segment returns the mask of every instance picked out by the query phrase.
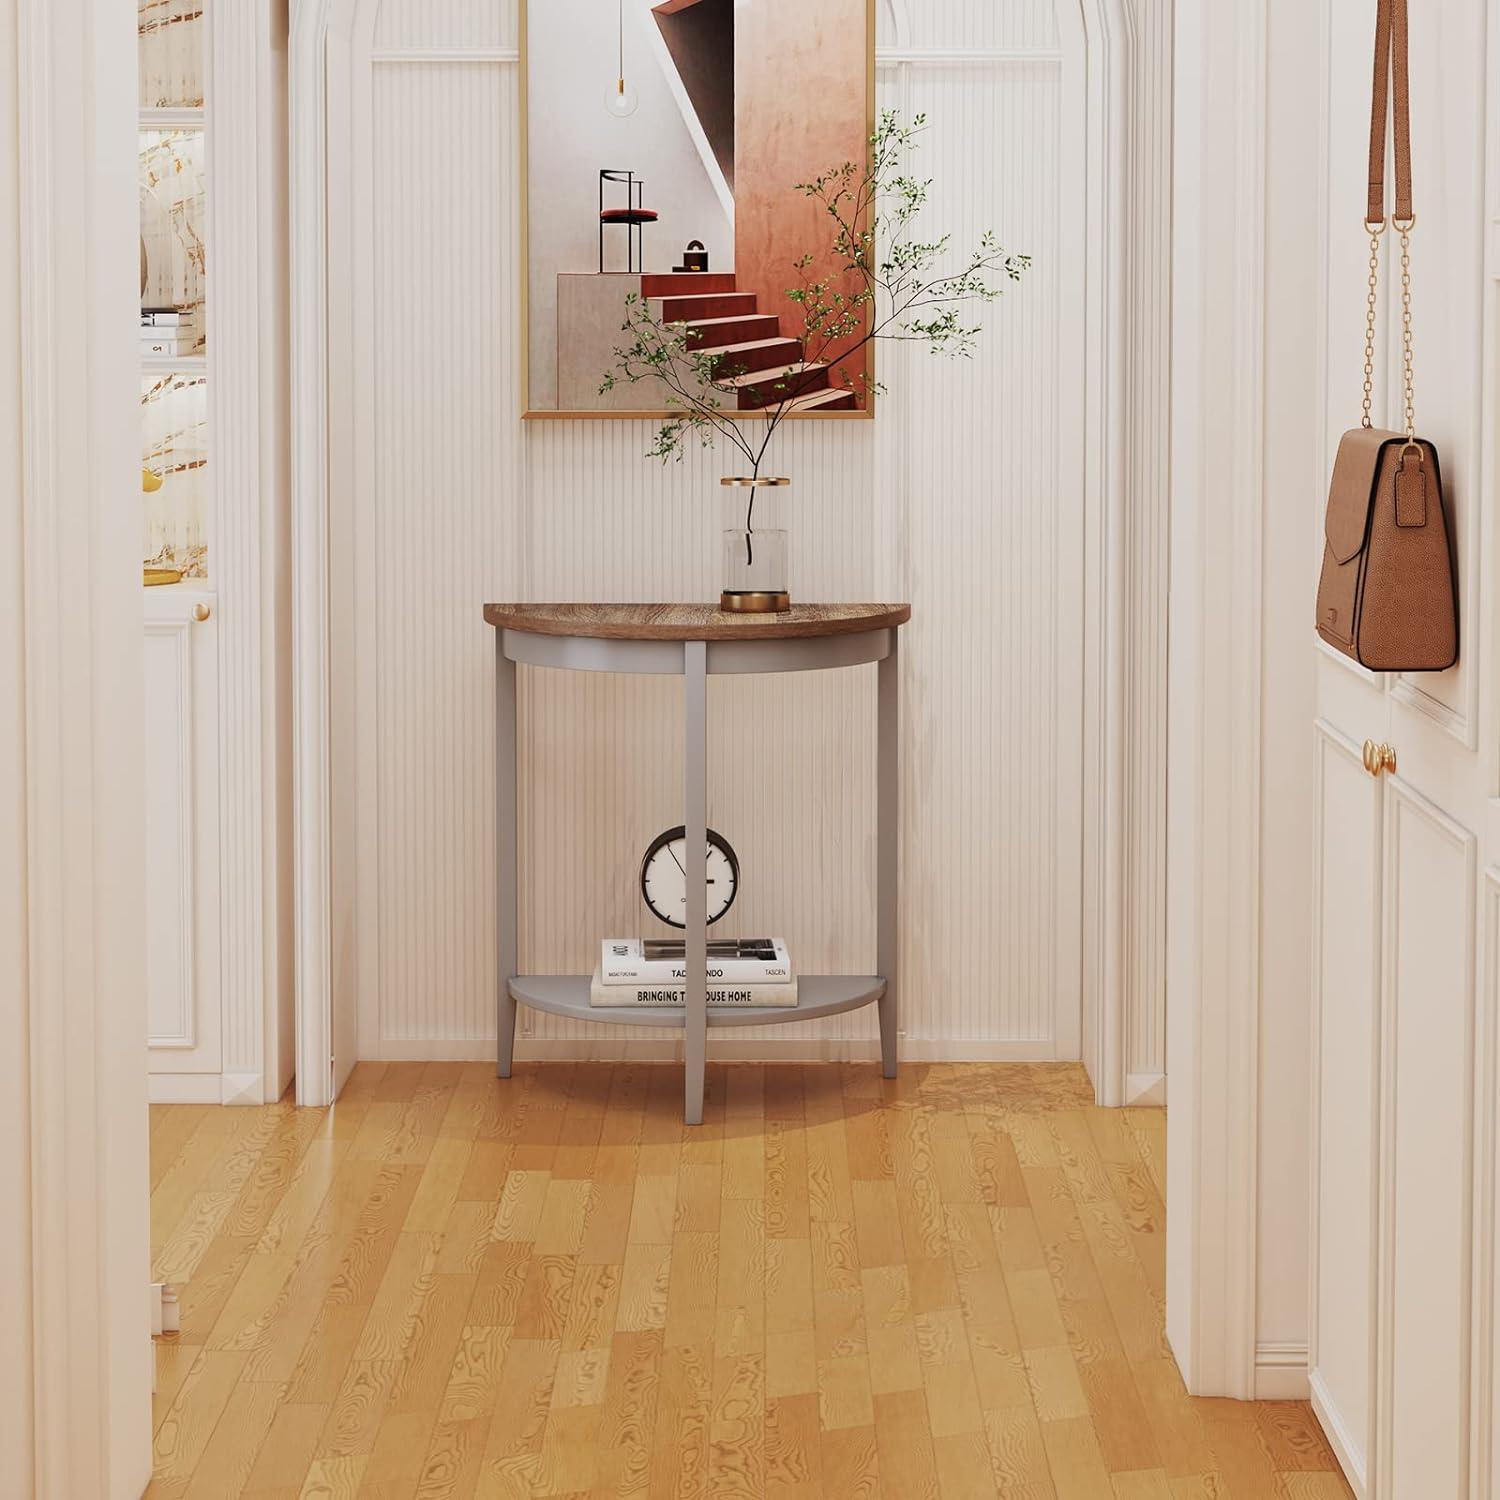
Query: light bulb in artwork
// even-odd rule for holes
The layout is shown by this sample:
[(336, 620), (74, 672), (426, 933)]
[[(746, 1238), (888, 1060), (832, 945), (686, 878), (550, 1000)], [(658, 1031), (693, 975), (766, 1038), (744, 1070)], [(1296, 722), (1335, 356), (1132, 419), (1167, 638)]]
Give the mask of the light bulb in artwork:
[(610, 89), (605, 100), (605, 107), (611, 115), (622, 119), (635, 114), (638, 104), (637, 91), (621, 76)]

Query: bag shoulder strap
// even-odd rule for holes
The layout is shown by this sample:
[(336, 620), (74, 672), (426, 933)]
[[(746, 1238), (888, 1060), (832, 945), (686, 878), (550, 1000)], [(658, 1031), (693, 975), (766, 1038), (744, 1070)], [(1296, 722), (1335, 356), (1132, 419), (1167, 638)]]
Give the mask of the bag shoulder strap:
[(1374, 60), (1366, 224), (1370, 226), (1386, 223), (1385, 182), (1388, 98), (1394, 96), (1395, 166), (1395, 203), (1392, 218), (1398, 226), (1413, 220), (1406, 0), (1378, 0)]

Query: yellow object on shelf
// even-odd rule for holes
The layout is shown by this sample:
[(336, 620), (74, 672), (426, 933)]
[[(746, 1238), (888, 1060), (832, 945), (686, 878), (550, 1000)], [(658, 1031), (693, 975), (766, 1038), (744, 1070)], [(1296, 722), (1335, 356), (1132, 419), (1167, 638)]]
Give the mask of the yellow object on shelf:
[(150, 469), (143, 467), (141, 484), (143, 493), (155, 493), (161, 489), (163, 482), (162, 478)]
[(175, 584), (181, 582), (184, 576), (182, 570), (174, 568), (146, 566), (143, 569), (143, 586), (150, 587)]

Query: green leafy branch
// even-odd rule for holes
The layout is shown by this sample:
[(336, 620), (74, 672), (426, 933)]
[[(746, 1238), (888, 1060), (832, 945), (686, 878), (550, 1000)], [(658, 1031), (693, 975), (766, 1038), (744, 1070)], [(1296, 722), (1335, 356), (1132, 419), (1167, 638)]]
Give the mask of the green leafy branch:
[(738, 392), (730, 381), (747, 372), (714, 350), (694, 347), (688, 324), (664, 322), (640, 295), (629, 296), (614, 368), (603, 378), (601, 395), (625, 384), (654, 380), (665, 390), (669, 418), (658, 429), (646, 456), (679, 461), (694, 438), (706, 448), (722, 437), (746, 458), (752, 477), (758, 476), (775, 433), (827, 368), (835, 370), (838, 386), (866, 399), (885, 390), (863, 370), (850, 373), (845, 367), (876, 340), (922, 344), (933, 354), (948, 358), (971, 358), (982, 329), (972, 318), (972, 305), (993, 302), (1030, 267), (1031, 257), (1005, 251), (991, 231), (954, 264), (952, 237), (918, 238), (919, 222), (929, 202), (932, 180), (913, 177), (905, 167), (927, 125), (923, 114), (904, 124), (894, 111), (884, 111), (870, 138), (866, 162), (847, 161), (795, 189), (821, 205), (832, 224), (834, 270), (813, 280), (814, 255), (807, 254), (792, 264), (801, 279), (786, 295), (802, 309), (804, 366), (756, 393), (759, 433), (736, 408)]

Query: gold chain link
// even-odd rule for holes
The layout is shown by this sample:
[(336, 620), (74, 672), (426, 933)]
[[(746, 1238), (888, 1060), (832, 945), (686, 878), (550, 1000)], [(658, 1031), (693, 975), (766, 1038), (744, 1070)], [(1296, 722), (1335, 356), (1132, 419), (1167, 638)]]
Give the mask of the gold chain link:
[(1383, 220), (1378, 226), (1366, 225), (1370, 238), (1370, 245), (1362, 409), (1362, 426), (1367, 429), (1372, 428), (1372, 406), (1374, 383), (1374, 367), (1380, 257), (1380, 238), (1386, 225)]
[(1413, 334), (1410, 263), (1410, 223), (1403, 227), (1399, 225), (1401, 248), (1401, 285), (1403, 332), (1402, 337), (1405, 433), (1408, 443), (1415, 440), (1416, 433), (1414, 407)]
[[(1403, 396), (1404, 431), (1408, 443), (1414, 442), (1416, 435), (1414, 396), (1414, 339), (1413, 332), (1410, 234), (1415, 218), (1396, 224), (1400, 237), (1402, 324)], [(1367, 429), (1372, 427), (1376, 335), (1379, 295), (1380, 238), (1386, 226), (1384, 221), (1374, 225), (1367, 221), (1365, 227), (1370, 239), (1370, 248), (1363, 371), (1362, 426)]]

